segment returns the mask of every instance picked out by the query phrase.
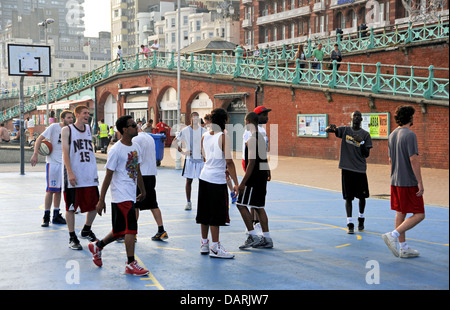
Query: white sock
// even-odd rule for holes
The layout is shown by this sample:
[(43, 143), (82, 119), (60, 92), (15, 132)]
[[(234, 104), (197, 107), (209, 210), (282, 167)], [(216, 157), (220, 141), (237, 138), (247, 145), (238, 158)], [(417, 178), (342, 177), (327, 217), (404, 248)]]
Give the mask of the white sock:
[(364, 218), (364, 214), (363, 213), (359, 213), (359, 218)]
[(352, 223), (353, 223), (353, 221), (351, 217), (347, 217), (347, 224)]
[(400, 233), (399, 233), (395, 230), (391, 232), (391, 235), (396, 238), (398, 238), (400, 235)]
[(266, 238), (270, 238), (270, 232), (263, 232), (263, 237)]
[(219, 242), (212, 242), (211, 248), (212, 247), (213, 247), (219, 244)]
[(407, 243), (408, 242), (400, 242), (400, 247), (405, 250), (407, 250), (409, 247)]
[(248, 232), (250, 235), (255, 236), (256, 234), (255, 230), (252, 230)]
[(208, 239), (201, 239), (203, 245), (204, 244), (205, 244), (209, 242)]

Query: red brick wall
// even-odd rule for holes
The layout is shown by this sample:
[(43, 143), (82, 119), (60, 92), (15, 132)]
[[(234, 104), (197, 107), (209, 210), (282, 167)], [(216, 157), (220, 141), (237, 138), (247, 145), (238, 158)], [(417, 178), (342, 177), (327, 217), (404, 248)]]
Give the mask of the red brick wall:
[[(370, 109), (367, 98), (338, 94), (332, 94), (333, 101), (329, 102), (322, 91), (296, 89), (293, 97), (290, 87), (278, 87), (271, 85), (264, 85), (262, 94), (258, 98), (258, 104), (271, 108), (269, 124), (278, 124), (278, 144), (279, 155), (327, 159), (338, 159), (340, 150), (340, 140), (332, 134), (327, 138), (313, 138), (297, 137), (297, 114), (328, 114), (328, 123), (333, 123), (339, 126), (350, 124), (352, 111), (358, 110), (363, 113), (374, 112), (389, 112), (391, 116), (390, 131), (396, 128), (394, 117), (396, 107), (402, 104), (411, 104), (404, 102), (376, 99), (374, 111)], [(416, 109), (415, 122), (412, 130), (417, 134), (422, 163), (424, 167), (449, 169), (448, 153), (449, 141), (448, 135), (449, 129), (449, 118), (448, 107), (428, 106), (426, 115), (422, 113), (420, 107), (416, 104), (412, 104)], [(237, 81), (221, 80), (217, 79), (201, 80), (187, 79), (183, 78), (181, 86), (181, 113), (190, 113), (190, 104), (197, 94), (201, 92), (206, 92), (217, 107), (226, 106), (228, 102), (213, 98), (215, 94), (240, 92), (248, 92), (250, 96), (246, 98), (248, 111), (253, 111), (255, 99), (255, 85), (249, 84), (243, 84)], [(169, 86), (176, 88), (177, 83), (175, 74), (171, 77), (160, 75), (154, 70), (150, 84), (145, 84), (145, 76), (122, 78), (120, 82), (124, 88), (151, 86), (152, 90), (149, 96), (149, 109), (154, 106), (156, 113), (162, 96)], [(387, 140), (379, 140), (373, 139), (374, 147), (368, 160), (369, 163), (388, 164), (388, 147)], [(104, 101), (110, 92), (117, 95), (117, 80), (97, 88), (98, 112), (103, 110)], [(123, 99), (118, 104), (119, 114), (123, 113), (122, 107)], [(98, 117), (103, 117), (99, 112)], [(270, 136), (270, 125), (268, 131)]]

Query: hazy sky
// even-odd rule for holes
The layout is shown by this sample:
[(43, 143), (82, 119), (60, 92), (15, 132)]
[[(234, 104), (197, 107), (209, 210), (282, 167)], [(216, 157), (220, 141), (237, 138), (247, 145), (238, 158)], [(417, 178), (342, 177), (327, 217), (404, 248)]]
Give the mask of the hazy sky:
[(110, 14), (111, 9), (110, 0), (86, 0), (84, 4), (85, 15), (84, 19), (85, 25), (85, 36), (92, 37), (97, 37), (99, 31), (111, 31), (111, 19), (110, 21), (111, 12)]

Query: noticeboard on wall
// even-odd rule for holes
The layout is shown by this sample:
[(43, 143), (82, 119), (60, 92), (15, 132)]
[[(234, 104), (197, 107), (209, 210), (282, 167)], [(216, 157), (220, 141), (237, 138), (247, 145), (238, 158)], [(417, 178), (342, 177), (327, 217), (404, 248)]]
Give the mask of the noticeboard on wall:
[(390, 131), (390, 113), (362, 113), (362, 118), (363, 118), (361, 126), (363, 129), (369, 132), (372, 139), (388, 139)]
[(317, 137), (324, 138), (328, 137), (328, 133), (324, 131), (327, 126), (328, 120), (328, 114), (297, 114), (297, 137)]

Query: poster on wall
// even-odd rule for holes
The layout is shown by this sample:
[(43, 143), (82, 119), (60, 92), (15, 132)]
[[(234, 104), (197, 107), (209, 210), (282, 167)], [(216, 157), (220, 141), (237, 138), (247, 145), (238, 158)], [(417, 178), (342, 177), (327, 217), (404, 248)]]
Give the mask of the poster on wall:
[(327, 114), (298, 114), (297, 117), (297, 137), (318, 137), (325, 138), (329, 136), (325, 131), (326, 126), (327, 128), (328, 118)]
[(363, 120), (361, 126), (362, 128), (370, 133), (372, 139), (388, 139), (390, 131), (390, 113), (362, 113)]

